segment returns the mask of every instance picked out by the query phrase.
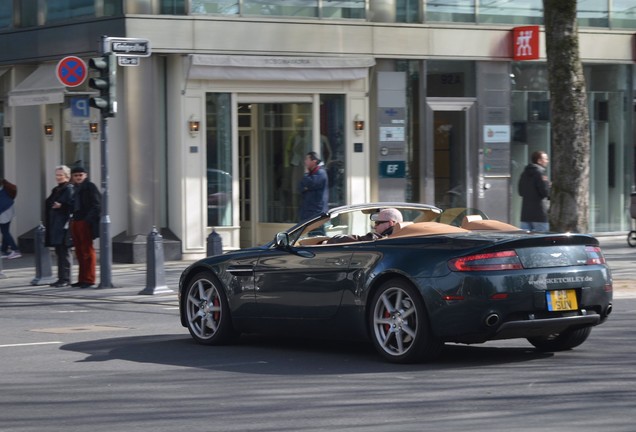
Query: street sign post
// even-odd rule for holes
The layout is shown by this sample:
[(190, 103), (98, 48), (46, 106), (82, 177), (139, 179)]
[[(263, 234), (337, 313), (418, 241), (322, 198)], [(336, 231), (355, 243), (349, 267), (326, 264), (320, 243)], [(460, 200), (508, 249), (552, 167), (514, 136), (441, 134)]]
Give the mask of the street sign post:
[(85, 62), (81, 59), (75, 56), (67, 56), (58, 62), (56, 69), (56, 75), (59, 81), (64, 85), (68, 87), (75, 87), (81, 85), (85, 80), (87, 76), (87, 68)]

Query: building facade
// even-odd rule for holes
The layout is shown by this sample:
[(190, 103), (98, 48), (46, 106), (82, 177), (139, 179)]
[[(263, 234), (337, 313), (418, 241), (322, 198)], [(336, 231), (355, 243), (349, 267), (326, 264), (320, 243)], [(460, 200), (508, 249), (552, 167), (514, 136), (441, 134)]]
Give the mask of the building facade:
[[(141, 242), (153, 227), (160, 227), (179, 243), (180, 255), (194, 258), (205, 254), (207, 237), (213, 229), (221, 235), (225, 250), (265, 243), (296, 221), (303, 154), (314, 150), (321, 156), (330, 179), (330, 206), (378, 200), (424, 202), (444, 207), (473, 207), (492, 217), (518, 225), (520, 202), (515, 183), (533, 151), (551, 149), (549, 104), (541, 0), (427, 0), (284, 1), (280, 0), (76, 0), (72, 2), (25, 0), (0, 4), (0, 90), (0, 115), (4, 128), (0, 174), (18, 185), (17, 217), (11, 227), (16, 236), (24, 236), (40, 223), (44, 199), (54, 185), (54, 167), (61, 164), (86, 166), (94, 183), (108, 186), (110, 227), (116, 243)], [(590, 173), (591, 233), (622, 232), (630, 229), (629, 199), (634, 183), (635, 50), (636, 10), (629, 0), (579, 0), (580, 48), (587, 82), (592, 144)], [(99, 111), (87, 105), (92, 92), (86, 83), (71, 88), (58, 81), (57, 63), (70, 54), (87, 60), (100, 54), (102, 36), (148, 39), (153, 54), (140, 59), (138, 66), (120, 65), (117, 73), (118, 113), (108, 121), (106, 153), (99, 128)], [(538, 45), (526, 44), (516, 31), (522, 26), (538, 32)], [(534, 50), (531, 60), (519, 60), (515, 49)]]

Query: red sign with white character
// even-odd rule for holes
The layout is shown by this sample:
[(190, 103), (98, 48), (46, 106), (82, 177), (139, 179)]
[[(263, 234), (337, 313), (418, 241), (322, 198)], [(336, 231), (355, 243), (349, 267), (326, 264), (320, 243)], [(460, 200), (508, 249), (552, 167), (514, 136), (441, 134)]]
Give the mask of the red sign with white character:
[(517, 27), (513, 29), (513, 59), (517, 61), (530, 60), (534, 60), (539, 59), (539, 44), (540, 26), (524, 26), (522, 27)]

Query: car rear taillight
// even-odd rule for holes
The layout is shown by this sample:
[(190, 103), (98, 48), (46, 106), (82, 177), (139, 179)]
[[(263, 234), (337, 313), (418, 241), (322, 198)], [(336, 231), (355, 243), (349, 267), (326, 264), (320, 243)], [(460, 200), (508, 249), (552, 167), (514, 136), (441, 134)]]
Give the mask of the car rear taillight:
[(606, 262), (600, 247), (596, 246), (586, 246), (585, 250), (587, 256), (586, 265), (603, 264)]
[(524, 269), (519, 258), (514, 250), (506, 251), (488, 253), (476, 254), (450, 260), (448, 264), (451, 271), (485, 271), (512, 270)]

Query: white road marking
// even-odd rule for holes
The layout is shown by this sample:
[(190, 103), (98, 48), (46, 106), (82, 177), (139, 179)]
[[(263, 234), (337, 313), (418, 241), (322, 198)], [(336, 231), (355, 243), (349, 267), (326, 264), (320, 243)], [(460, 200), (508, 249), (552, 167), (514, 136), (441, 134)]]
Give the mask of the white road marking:
[(44, 345), (57, 344), (61, 344), (64, 342), (58, 341), (54, 341), (50, 342), (38, 342), (30, 343), (12, 344), (8, 344), (0, 345), (0, 348), (13, 347), (31, 346)]

